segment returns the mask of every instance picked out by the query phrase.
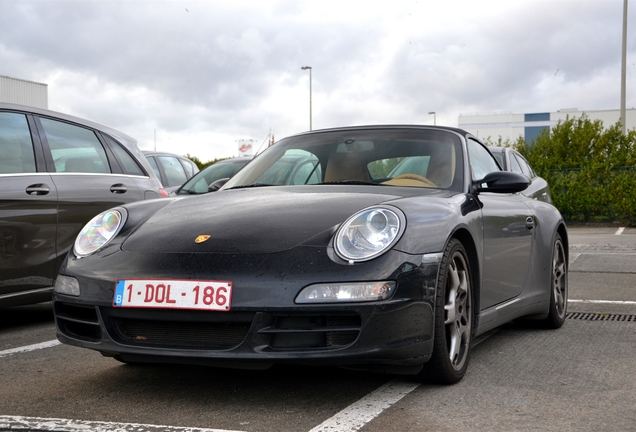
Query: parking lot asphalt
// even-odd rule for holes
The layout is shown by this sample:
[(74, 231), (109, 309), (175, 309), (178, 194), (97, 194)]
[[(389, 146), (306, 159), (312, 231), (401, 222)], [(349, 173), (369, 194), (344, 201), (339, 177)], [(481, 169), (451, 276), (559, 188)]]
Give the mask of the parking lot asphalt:
[(570, 226), (568, 230), (570, 243), (569, 296), (568, 312), (588, 312), (630, 314), (636, 314), (636, 228), (588, 226)]
[(468, 373), (460, 383), (452, 386), (422, 385), (397, 404), (360, 430), (365, 432), (402, 431), (636, 431), (636, 384), (634, 358), (636, 351), (636, 321), (600, 321), (581, 319), (568, 319), (562, 328), (556, 331), (535, 329), (510, 324), (501, 328), (485, 341), (474, 348)]
[[(409, 379), (330, 368), (276, 367), (268, 371), (219, 370), (200, 367), (122, 365), (97, 353), (66, 345), (50, 344), (45, 348), (10, 354), (11, 350), (55, 341), (50, 304), (22, 307), (0, 316), (0, 353), (5, 349), (0, 368), (0, 430), (22, 428), (25, 420), (44, 418), (49, 429), (63, 431), (96, 430), (82, 422), (117, 422), (101, 425), (103, 431), (126, 430), (151, 430), (149, 425), (169, 425), (155, 430), (177, 431), (203, 429), (221, 431), (396, 431), (619, 431), (636, 430), (636, 228), (574, 226), (569, 228), (570, 258), (568, 319), (560, 330), (537, 329), (530, 324), (510, 323), (476, 340), (468, 373), (456, 386), (419, 385), (397, 402), (378, 401), (384, 410), (370, 418), (355, 417), (356, 411), (375, 401), (369, 397), (389, 383), (414, 384)], [(348, 416), (354, 416), (355, 427), (338, 422)]]
[(568, 318), (562, 328), (555, 331), (535, 329), (530, 326), (511, 323), (496, 330), (474, 348), (468, 373), (460, 383), (452, 386), (438, 386), (422, 385), (360, 430), (364, 432), (397, 431), (599, 431), (636, 431), (636, 268), (636, 228), (589, 226), (569, 226), (570, 256)]

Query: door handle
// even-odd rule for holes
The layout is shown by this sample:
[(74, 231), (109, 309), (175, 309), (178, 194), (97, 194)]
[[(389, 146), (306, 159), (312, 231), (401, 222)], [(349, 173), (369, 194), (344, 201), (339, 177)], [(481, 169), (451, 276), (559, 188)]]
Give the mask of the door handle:
[(534, 228), (535, 224), (534, 219), (530, 216), (529, 215), (526, 219), (526, 226), (528, 230), (532, 230)]
[(47, 195), (50, 191), (50, 189), (48, 185), (44, 184), (35, 184), (28, 186), (25, 190), (27, 194), (32, 195)]
[(122, 194), (127, 192), (127, 189), (125, 185), (120, 183), (119, 184), (115, 184), (110, 187), (110, 191), (113, 193), (118, 194)]

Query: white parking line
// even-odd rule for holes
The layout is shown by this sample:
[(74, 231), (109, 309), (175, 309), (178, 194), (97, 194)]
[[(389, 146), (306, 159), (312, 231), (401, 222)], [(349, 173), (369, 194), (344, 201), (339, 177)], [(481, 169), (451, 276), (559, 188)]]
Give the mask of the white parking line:
[(599, 300), (593, 300), (573, 299), (568, 299), (568, 302), (575, 303), (579, 303), (600, 304), (610, 304), (631, 305), (636, 305), (636, 301), (621, 301)]
[[(312, 432), (327, 431), (350, 432), (356, 431), (419, 386), (417, 383), (394, 379), (346, 408), (310, 431)], [(208, 429), (125, 423), (99, 422), (64, 419), (26, 417), (16, 416), (0, 416), (0, 429), (32, 429), (46, 431), (59, 431), (70, 432), (91, 430), (97, 432), (155, 431), (198, 432), (239, 432), (216, 429)], [(46, 342), (0, 351), (0, 357), (52, 347), (61, 344), (56, 339)]]
[[(399, 379), (395, 379), (385, 384), (344, 409), (314, 428), (309, 432), (353, 432), (357, 431), (418, 387), (419, 383)], [(84, 432), (88, 430), (95, 432), (137, 432), (141, 430), (150, 432), (154, 431), (175, 432), (241, 432), (241, 431), (217, 429), (184, 427), (128, 423), (103, 422), (48, 418), (13, 416), (0, 416), (0, 430), (11, 429), (33, 429), (43, 431), (78, 432)], [(56, 339), (46, 342), (0, 351), (0, 357), (52, 347), (61, 344)], [(568, 299), (568, 303), (609, 304), (636, 305), (636, 301), (587, 300), (581, 299)]]
[(61, 343), (57, 340), (53, 340), (45, 342), (15, 348), (2, 351), (0, 351), (0, 358), (14, 354), (32, 351), (51, 347), (59, 345)]
[(328, 431), (347, 432), (352, 432), (357, 431), (384, 411), (419, 386), (418, 383), (411, 382), (398, 379), (394, 379), (351, 405), (316, 427), (309, 432), (324, 432)]
[(579, 253), (572, 253), (570, 256), (569, 264), (572, 265), (581, 254)]
[[(394, 379), (346, 408), (313, 429), (309, 432), (327, 432), (331, 431), (344, 432), (355, 432), (419, 386), (419, 384), (398, 379)], [(53, 418), (45, 418), (14, 416), (0, 416), (0, 430), (8, 429), (71, 432), (84, 432), (88, 430), (92, 432), (137, 432), (141, 430), (150, 432), (154, 431), (175, 432), (241, 432), (228, 430), (143, 424), (88, 421)]]
[(5, 430), (29, 430), (71, 432), (79, 431), (84, 432), (88, 431), (95, 432), (133, 432), (146, 431), (150, 432), (154, 431), (173, 432), (241, 432), (218, 429), (197, 428), (142, 424), (87, 421), (52, 418), (45, 418), (14, 416), (0, 416), (0, 429)]
[(615, 235), (621, 235), (625, 229), (625, 227), (620, 227), (620, 229), (619, 227), (615, 233)]

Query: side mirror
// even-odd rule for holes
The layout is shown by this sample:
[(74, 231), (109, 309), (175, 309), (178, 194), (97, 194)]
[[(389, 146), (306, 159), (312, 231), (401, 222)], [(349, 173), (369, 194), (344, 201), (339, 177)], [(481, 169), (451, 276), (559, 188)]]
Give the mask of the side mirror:
[(230, 178), (221, 178), (211, 183), (208, 187), (208, 192), (214, 192), (219, 190)]
[(474, 182), (475, 187), (477, 192), (510, 193), (516, 193), (525, 190), (530, 184), (530, 179), (524, 175), (512, 172), (504, 171), (496, 171), (488, 174), (482, 179)]

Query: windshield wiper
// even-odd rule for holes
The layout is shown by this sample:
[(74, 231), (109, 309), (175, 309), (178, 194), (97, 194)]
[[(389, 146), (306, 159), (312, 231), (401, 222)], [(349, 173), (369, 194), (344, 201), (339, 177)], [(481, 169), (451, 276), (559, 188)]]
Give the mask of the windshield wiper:
[(339, 181), (332, 181), (319, 183), (319, 185), (341, 184), (349, 184), (364, 185), (383, 186), (382, 184), (370, 182), (369, 181), (353, 180), (343, 180)]
[(276, 186), (271, 184), (258, 183), (254, 183), (254, 184), (241, 185), (232, 187), (227, 189), (228, 190), (234, 189), (249, 188), (257, 187)]

